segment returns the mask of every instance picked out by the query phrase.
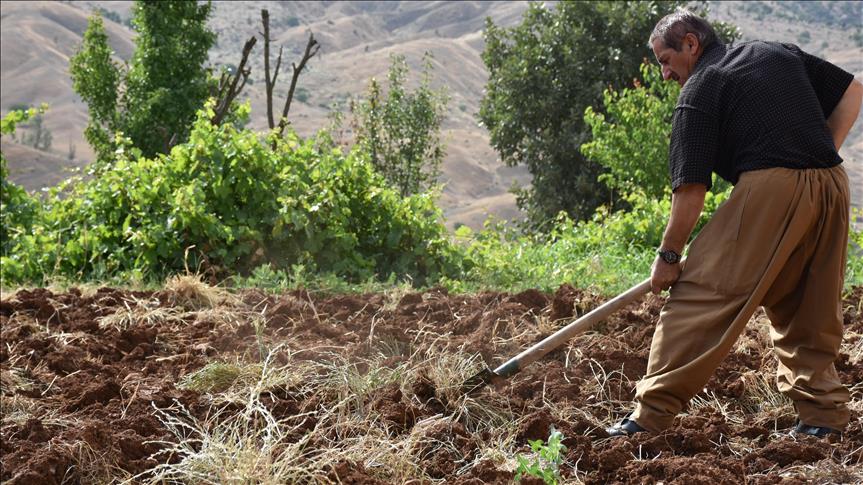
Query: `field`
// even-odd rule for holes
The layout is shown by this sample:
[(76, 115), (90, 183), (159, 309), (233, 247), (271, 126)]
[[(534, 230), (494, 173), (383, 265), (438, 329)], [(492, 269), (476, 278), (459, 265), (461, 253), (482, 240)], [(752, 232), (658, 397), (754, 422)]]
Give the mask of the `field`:
[[(852, 420), (842, 439), (793, 438), (787, 434), (796, 417), (790, 403), (775, 391), (767, 319), (758, 314), (705, 389), (667, 433), (609, 440), (602, 430), (628, 410), (635, 383), (645, 370), (649, 343), (663, 298), (649, 296), (515, 376), (509, 385), (466, 398), (459, 393), (461, 383), (487, 363), (494, 366), (602, 301), (601, 297), (564, 285), (551, 295), (535, 291), (455, 295), (438, 288), (419, 292), (401, 286), (382, 293), (329, 295), (298, 290), (275, 294), (256, 289), (227, 292), (188, 276), (169, 280), (159, 292), (112, 289), (18, 290), (0, 301), (2, 390), (2, 481), (7, 484), (102, 483), (127, 480), (136, 483), (513, 483), (518, 456), (532, 457), (528, 441), (548, 438), (551, 426), (562, 432), (567, 450), (559, 470), (565, 483), (859, 483), (863, 478), (863, 287), (850, 290), (844, 301), (846, 336), (837, 366), (844, 383), (852, 388)], [(521, 483), (541, 483), (527, 476)]]

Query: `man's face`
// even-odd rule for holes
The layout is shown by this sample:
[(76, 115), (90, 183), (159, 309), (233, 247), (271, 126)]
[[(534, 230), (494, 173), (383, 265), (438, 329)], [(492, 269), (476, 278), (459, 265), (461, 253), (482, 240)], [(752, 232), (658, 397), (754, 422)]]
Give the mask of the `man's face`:
[(672, 47), (667, 47), (661, 39), (655, 39), (652, 44), (653, 51), (657, 60), (661, 66), (663, 78), (666, 80), (673, 79), (682, 87), (690, 76), (700, 53), (698, 41), (696, 37), (692, 34), (688, 34), (683, 39), (680, 51), (675, 51)]

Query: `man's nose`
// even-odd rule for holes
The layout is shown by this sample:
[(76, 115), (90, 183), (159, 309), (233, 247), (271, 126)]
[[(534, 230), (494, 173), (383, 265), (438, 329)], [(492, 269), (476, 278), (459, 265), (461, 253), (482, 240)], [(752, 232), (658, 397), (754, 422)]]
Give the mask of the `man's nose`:
[(662, 70), (662, 75), (664, 80), (669, 80), (671, 77), (672, 73), (669, 67), (663, 67)]

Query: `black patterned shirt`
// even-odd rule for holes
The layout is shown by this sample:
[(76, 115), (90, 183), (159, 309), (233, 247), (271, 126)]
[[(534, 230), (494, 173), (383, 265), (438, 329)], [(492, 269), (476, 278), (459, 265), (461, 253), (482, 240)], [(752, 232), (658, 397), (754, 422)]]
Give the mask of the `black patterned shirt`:
[(841, 163), (826, 121), (853, 79), (853, 75), (824, 60), (806, 53), (794, 45), (760, 41), (752, 41), (733, 46), (713, 44), (704, 51), (681, 91), (673, 118), (669, 160), (673, 191), (683, 184), (698, 183), (711, 187), (711, 171), (735, 185), (741, 172), (776, 167), (797, 169), (833, 167)]

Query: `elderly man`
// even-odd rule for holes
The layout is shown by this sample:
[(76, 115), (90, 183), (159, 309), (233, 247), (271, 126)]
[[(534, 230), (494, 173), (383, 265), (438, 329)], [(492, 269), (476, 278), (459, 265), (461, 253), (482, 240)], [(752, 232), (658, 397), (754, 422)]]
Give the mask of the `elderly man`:
[[(720, 44), (708, 22), (683, 9), (660, 20), (649, 39), (666, 81), (671, 78), (682, 86), (673, 121), (669, 163), (673, 193), (671, 215), (651, 275), (654, 294), (671, 287), (653, 338), (646, 375), (637, 386), (635, 411), (607, 431), (614, 437), (645, 431), (658, 432), (671, 426), (673, 419), (705, 384), (729, 351), (758, 306), (763, 306), (772, 323), (772, 336), (778, 363), (777, 388), (793, 401), (799, 420), (793, 432), (821, 437), (841, 431), (849, 421), (849, 393), (839, 380), (834, 364), (843, 335), (841, 303), (849, 223), (849, 183), (837, 152), (860, 111), (863, 85), (845, 71), (790, 44), (754, 41), (732, 46)], [(691, 244), (687, 263), (682, 269), (679, 258), (701, 212), (712, 172), (734, 184), (733, 192)]]

